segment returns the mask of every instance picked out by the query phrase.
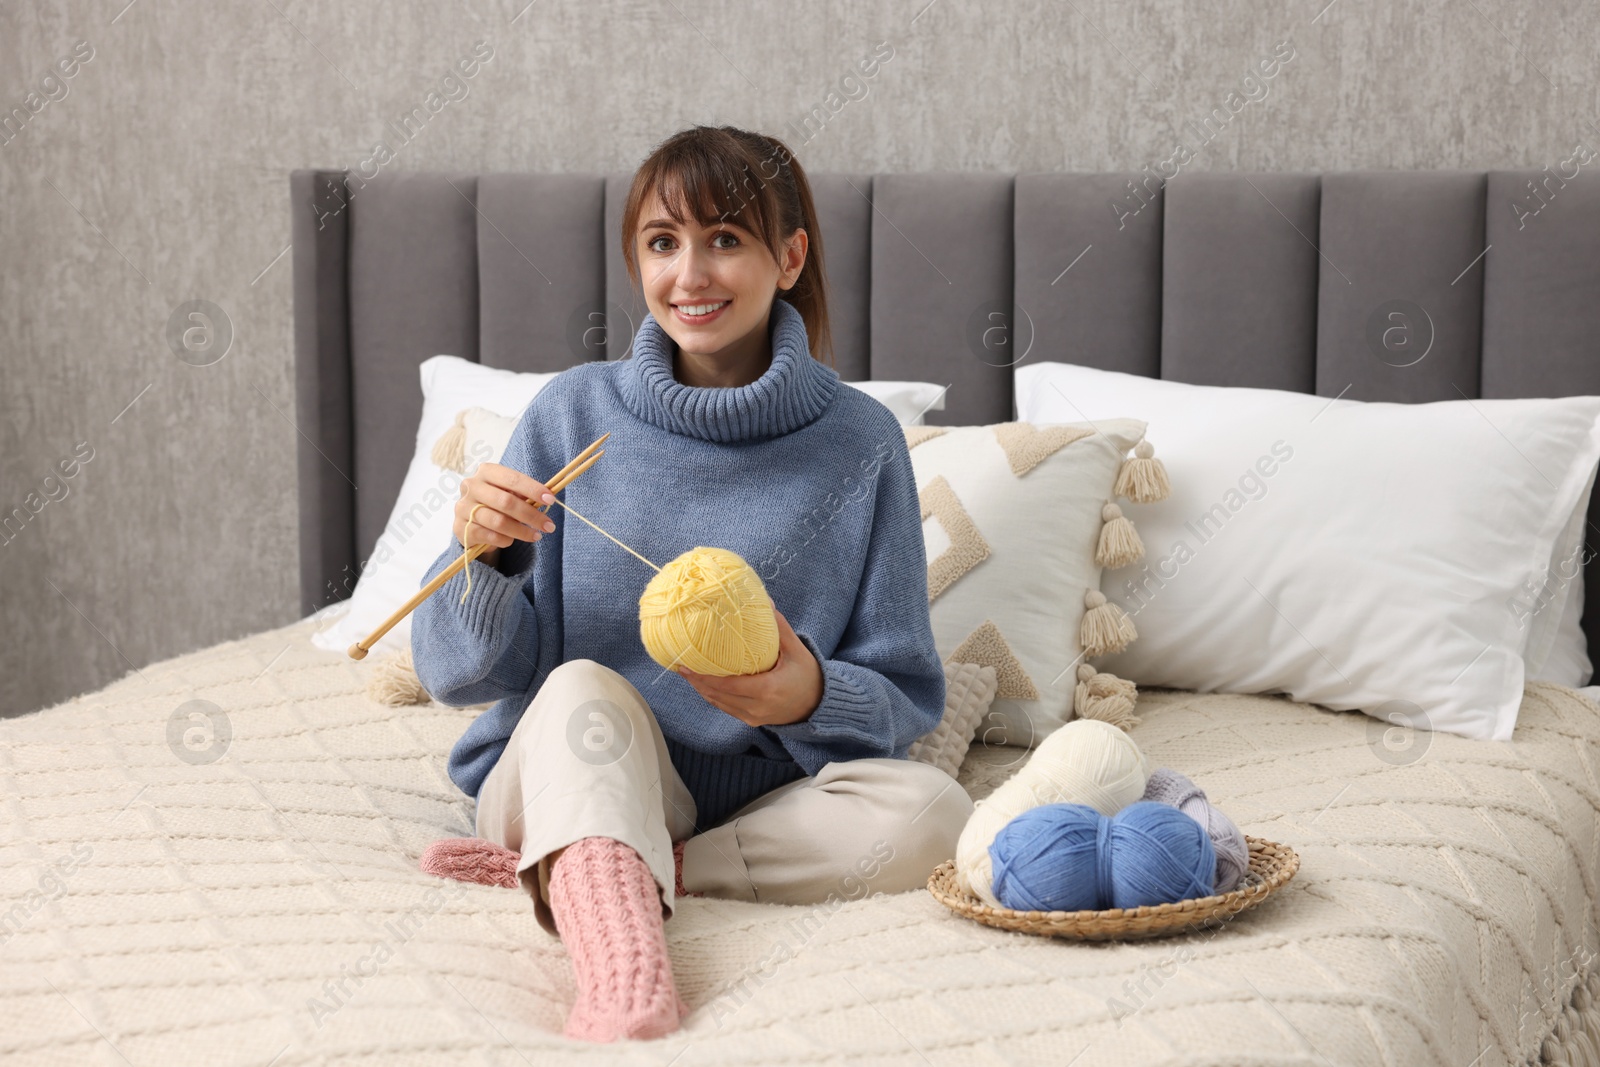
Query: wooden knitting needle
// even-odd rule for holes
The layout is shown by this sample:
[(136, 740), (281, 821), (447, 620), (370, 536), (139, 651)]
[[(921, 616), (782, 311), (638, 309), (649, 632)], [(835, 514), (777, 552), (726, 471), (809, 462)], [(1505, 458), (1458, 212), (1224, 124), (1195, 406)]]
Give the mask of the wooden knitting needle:
[[(492, 546), (484, 542), (475, 543), (364, 639), (351, 645), (347, 652), (351, 659), (363, 660), (371, 647), (402, 619), (442, 586), (453, 575)], [(554, 495), (591, 467), (605, 453), (599, 446), (610, 436), (608, 431), (580, 453), (560, 470), (545, 486)], [(525, 501), (542, 511), (548, 510), (546, 505), (536, 504), (531, 497)]]

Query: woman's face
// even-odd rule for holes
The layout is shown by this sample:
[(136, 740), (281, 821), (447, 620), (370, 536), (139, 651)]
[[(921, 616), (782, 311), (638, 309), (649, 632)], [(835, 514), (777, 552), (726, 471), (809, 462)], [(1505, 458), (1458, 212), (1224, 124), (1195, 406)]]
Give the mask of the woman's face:
[(799, 228), (789, 240), (782, 268), (759, 238), (731, 218), (702, 227), (692, 219), (678, 225), (670, 217), (654, 192), (643, 207), (636, 248), (644, 294), (650, 313), (684, 353), (708, 356), (753, 357), (766, 347), (771, 303), (777, 290), (792, 288), (804, 265), (807, 245), (806, 231)]

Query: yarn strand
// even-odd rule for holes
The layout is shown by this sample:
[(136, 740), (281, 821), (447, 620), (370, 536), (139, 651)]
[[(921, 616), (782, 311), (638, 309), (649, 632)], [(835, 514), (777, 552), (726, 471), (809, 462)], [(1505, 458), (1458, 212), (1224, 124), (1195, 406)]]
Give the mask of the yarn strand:
[[(459, 603), (464, 604), (470, 592), (472, 581), (472, 574), (469, 560), (463, 563), (463, 568), (466, 572), (466, 588)], [(470, 539), (470, 531), (473, 524), (476, 512), (481, 507), (486, 505), (479, 502), (471, 511), (463, 532), (463, 536)], [(464, 548), (463, 553), (464, 558), (471, 548)]]
[(554, 502), (558, 504), (603, 535), (659, 573), (661, 568), (579, 513), (557, 497)]
[[(556, 497), (553, 501), (562, 507), (659, 573), (662, 569), (634, 550)], [(460, 603), (464, 603), (470, 593), (471, 583), (471, 571), (469, 565), (467, 569), (466, 589), (463, 593)], [(470, 514), (463, 534), (469, 537), (473, 520)], [(473, 508), (471, 515), (475, 515), (477, 508), (484, 506), (481, 502)], [(471, 549), (464, 549), (464, 555)]]

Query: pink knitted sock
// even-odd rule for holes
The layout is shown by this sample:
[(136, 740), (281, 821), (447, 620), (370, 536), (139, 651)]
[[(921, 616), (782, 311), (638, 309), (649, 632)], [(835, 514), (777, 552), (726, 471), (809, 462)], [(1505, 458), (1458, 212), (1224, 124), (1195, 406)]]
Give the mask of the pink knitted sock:
[(430, 874), (478, 884), (517, 888), (519, 884), (516, 870), (520, 855), (482, 837), (443, 839), (432, 843), (426, 848), (419, 861), (420, 870)]
[(610, 837), (589, 836), (567, 846), (549, 873), (549, 906), (572, 962), (579, 992), (564, 1029), (565, 1036), (599, 1042), (662, 1037), (675, 1031), (687, 1010), (675, 988), (664, 931), (662, 895), (647, 864), (633, 848)]

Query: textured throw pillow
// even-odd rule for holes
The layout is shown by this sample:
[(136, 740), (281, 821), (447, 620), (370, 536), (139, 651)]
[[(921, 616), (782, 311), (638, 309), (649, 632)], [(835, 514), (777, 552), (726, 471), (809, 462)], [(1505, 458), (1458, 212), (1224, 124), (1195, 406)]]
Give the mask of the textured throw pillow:
[(1146, 562), (1104, 574), (1102, 589), (1134, 617), (1142, 640), (1104, 661), (1108, 669), (1137, 683), (1205, 692), (1283, 693), (1336, 710), (1360, 710), (1381, 720), (1495, 740), (1511, 739), (1525, 684), (1527, 648), (1549, 649), (1562, 608), (1529, 611), (1527, 589), (1542, 586), (1600, 457), (1600, 397), (1464, 400), (1409, 404), (1356, 402), (1287, 391), (1197, 386), (1058, 363), (1039, 363), (1017, 370), (1017, 402), (1022, 416), (1042, 423), (1126, 415), (1147, 419), (1168, 452), (1175, 493), (1166, 501), (1133, 509), (1150, 550)]
[[(1032, 747), (1073, 717), (1077, 692), (1097, 674), (1085, 660), (1124, 648), (1137, 634), (1125, 614), (1099, 591), (1102, 566), (1141, 559), (1144, 547), (1114, 497), (1156, 499), (1165, 494), (1164, 473), (1143, 439), (1146, 423), (1134, 419), (1106, 418), (1089, 425), (1035, 426), (1025, 422), (955, 427), (906, 427), (906, 434), (922, 507), (932, 625), (939, 654), (943, 660), (993, 666), (998, 684), (982, 742)], [(1110, 707), (1119, 700), (1131, 711), (1131, 687), (1107, 688), (1107, 678), (1088, 694)]]
[(992, 666), (949, 661), (944, 664), (946, 680), (946, 700), (943, 718), (937, 727), (910, 747), (906, 758), (935, 766), (955, 778), (983, 718), (989, 711), (997, 684), (996, 672)]
[[(441, 436), (453, 425), (464, 408), (479, 408), (514, 425), (525, 407), (556, 373), (518, 373), (484, 366), (458, 357), (438, 354), (418, 365), (423, 401), (412, 460), (383, 533), (362, 565), (346, 610), (330, 617), (331, 622), (311, 635), (314, 646), (340, 652), (366, 637), (418, 592), (428, 567), (452, 536), (455, 503), (460, 497), (461, 472), (438, 467), (432, 456)], [(372, 651), (397, 651), (410, 648), (411, 613), (407, 615), (372, 646)], [(498, 459), (500, 452), (489, 445), (468, 443), (466, 453), (473, 463)]]

